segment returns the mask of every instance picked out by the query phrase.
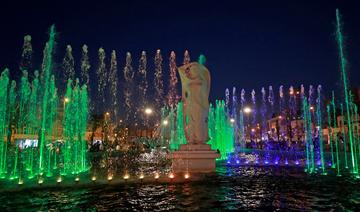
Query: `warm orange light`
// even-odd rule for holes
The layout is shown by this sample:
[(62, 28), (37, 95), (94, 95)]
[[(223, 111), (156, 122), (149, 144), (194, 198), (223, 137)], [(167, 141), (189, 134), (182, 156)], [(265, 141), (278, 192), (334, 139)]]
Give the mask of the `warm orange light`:
[(252, 111), (250, 107), (246, 107), (243, 109), (244, 113), (248, 113), (246, 114), (251, 113), (251, 111)]
[(144, 174), (140, 174), (139, 179), (144, 179)]
[(190, 177), (189, 173), (186, 173), (184, 176), (185, 179), (189, 179)]
[(145, 114), (149, 115), (153, 113), (153, 110), (150, 108), (146, 108), (145, 110)]
[(123, 177), (124, 180), (126, 180), (130, 178), (130, 175), (126, 173)]
[(157, 173), (156, 172), (154, 178), (157, 179), (159, 179), (160, 175)]
[(111, 175), (110, 173), (107, 178), (108, 181), (112, 181), (113, 177), (112, 173)]
[(90, 179), (93, 181), (96, 181), (96, 176), (94, 176)]
[(176, 176), (172, 173), (170, 173), (169, 176), (170, 179), (172, 179)]

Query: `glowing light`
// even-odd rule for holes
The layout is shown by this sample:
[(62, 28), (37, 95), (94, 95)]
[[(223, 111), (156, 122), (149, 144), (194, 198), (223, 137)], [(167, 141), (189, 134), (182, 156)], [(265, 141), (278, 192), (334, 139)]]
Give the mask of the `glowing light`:
[(153, 110), (150, 108), (146, 108), (145, 110), (145, 114), (149, 115), (153, 113)]
[(190, 177), (189, 173), (186, 173), (184, 176), (185, 179), (189, 179)]
[(65, 97), (64, 100), (65, 103), (67, 103), (71, 100), (69, 98)]
[(126, 173), (123, 177), (124, 180), (128, 180), (130, 177), (130, 175)]
[(105, 115), (108, 116), (111, 114), (108, 112), (106, 112)]
[(77, 176), (75, 179), (75, 182), (79, 182), (80, 180), (79, 176), (78, 178)]
[(236, 160), (236, 164), (240, 164), (240, 161), (238, 160)]
[(60, 177), (57, 178), (57, 183), (61, 183), (62, 182), (62, 178)]
[(159, 179), (160, 175), (157, 173), (155, 173), (154, 177), (155, 179)]
[(112, 181), (113, 177), (112, 173), (111, 175), (110, 173), (107, 178), (108, 181)]
[(44, 182), (42, 178), (41, 177), (38, 181), (39, 186), (40, 185), (44, 183), (42, 182)]
[(140, 174), (139, 179), (142, 179), (140, 180), (144, 179), (144, 174)]
[(282, 119), (282, 116), (280, 115), (277, 117), (280, 119)]
[(96, 182), (96, 176), (92, 176), (91, 180), (94, 182), (95, 180)]
[(251, 113), (251, 111), (252, 111), (250, 107), (246, 107), (243, 109), (244, 113), (248, 113), (246, 114)]
[(295, 164), (298, 165), (299, 165), (299, 161), (296, 161)]
[(164, 120), (163, 123), (163, 125), (166, 125), (164, 126), (168, 125), (168, 120)]
[(18, 183), (19, 185), (23, 185), (24, 181), (21, 179), (19, 179)]
[(312, 106), (310, 106), (310, 110), (314, 110), (314, 107)]
[(168, 177), (171, 179), (172, 179), (176, 176), (172, 173), (170, 173)]
[(255, 132), (255, 129), (253, 128), (252, 127), (251, 132)]
[(232, 162), (228, 161), (227, 160), (227, 164), (230, 164)]
[(235, 121), (234, 117), (233, 119), (232, 117), (230, 120), (231, 123), (234, 123)]

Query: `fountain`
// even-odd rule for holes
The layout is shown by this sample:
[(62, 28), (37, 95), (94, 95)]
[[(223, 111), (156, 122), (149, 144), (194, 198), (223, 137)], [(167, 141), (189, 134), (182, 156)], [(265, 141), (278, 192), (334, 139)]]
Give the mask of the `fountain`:
[[(88, 107), (87, 87), (85, 85), (80, 89), (78, 81), (74, 86), (69, 78), (64, 104), (63, 119), (63, 134), (58, 130), (60, 126), (59, 117), (59, 99), (54, 77), (52, 56), (55, 42), (55, 26), (50, 27), (50, 37), (45, 47), (43, 64), (41, 74), (35, 70), (33, 74), (33, 79), (31, 83), (29, 81), (29, 73), (23, 67), (30, 67), (29, 63), (21, 65), (22, 75), (19, 85), (19, 89), (17, 92), (15, 80), (10, 83), (9, 72), (6, 68), (2, 73), (0, 79), (2, 88), (0, 93), (1, 97), (0, 118), (1, 123), (0, 164), (0, 177), (12, 180), (18, 179), (19, 183), (23, 184), (25, 179), (31, 181), (36, 175), (39, 181), (44, 182), (43, 175), (50, 177), (54, 175), (65, 174), (78, 174), (87, 170), (88, 166), (86, 161), (87, 145), (84, 137), (87, 125)], [(24, 40), (29, 43), (29, 38)]]

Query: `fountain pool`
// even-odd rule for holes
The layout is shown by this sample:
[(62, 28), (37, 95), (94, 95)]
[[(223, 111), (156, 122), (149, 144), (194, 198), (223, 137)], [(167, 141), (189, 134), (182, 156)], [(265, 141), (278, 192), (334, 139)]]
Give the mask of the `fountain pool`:
[(355, 179), (350, 176), (338, 177), (334, 174), (329, 176), (317, 175), (309, 175), (303, 172), (303, 168), (293, 167), (265, 166), (261, 167), (247, 166), (227, 166), (222, 163), (218, 162), (216, 174), (204, 177), (201, 181), (166, 182), (153, 180), (148, 182), (132, 181), (118, 183), (92, 184), (77, 184), (73, 183), (69, 186), (46, 187), (45, 185), (23, 190), (15, 189), (0, 193), (0, 211), (10, 211), (14, 209), (21, 210), (82, 210), (95, 211), (100, 210), (147, 210), (151, 211), (166, 210), (206, 210), (210, 207), (214, 210), (242, 210), (251, 211), (284, 209), (289, 210), (329, 210), (333, 209), (341, 211), (346, 210), (355, 210), (360, 207), (360, 186)]

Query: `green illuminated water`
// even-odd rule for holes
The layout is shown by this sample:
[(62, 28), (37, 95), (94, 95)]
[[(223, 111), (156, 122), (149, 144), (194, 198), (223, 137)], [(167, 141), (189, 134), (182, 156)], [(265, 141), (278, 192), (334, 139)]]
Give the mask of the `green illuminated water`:
[[(1, 74), (0, 81), (0, 178), (7, 178), (11, 180), (18, 179), (20, 184), (26, 179), (32, 180), (36, 175), (39, 180), (43, 180), (43, 175), (49, 177), (60, 174), (76, 174), (88, 170), (88, 165), (86, 156), (87, 150), (87, 145), (85, 136), (88, 119), (88, 95), (86, 86), (80, 87), (78, 81), (73, 85), (70, 79), (66, 96), (70, 101), (64, 101), (64, 107), (59, 106), (59, 100), (58, 91), (56, 85), (56, 80), (53, 74), (53, 63), (52, 58), (55, 42), (55, 29), (53, 25), (50, 29), (50, 36), (45, 48), (41, 76), (38, 71), (34, 71), (31, 83), (28, 71), (23, 68), (18, 90), (15, 81), (10, 82), (9, 70), (5, 69)], [(61, 115), (65, 121), (61, 124)], [(64, 109), (63, 113), (59, 112)]]
[[(345, 107), (346, 112), (345, 110), (344, 112), (342, 108), (342, 114), (347, 116), (346, 117), (348, 136), (348, 140), (350, 145), (351, 159), (352, 171), (354, 173), (358, 173), (357, 160), (357, 156), (355, 150), (354, 140), (353, 135), (353, 126), (351, 118), (350, 105), (351, 103), (349, 97), (348, 83), (347, 72), (347, 61), (345, 57), (344, 48), (344, 40), (342, 32), (342, 26), (340, 13), (338, 9), (336, 9), (336, 36), (338, 45), (339, 53), (340, 66), (341, 70), (341, 74), (343, 86), (344, 101)], [(345, 160), (346, 164), (347, 162), (347, 157)], [(347, 113), (345, 114), (343, 113), (345, 112)], [(346, 144), (345, 147), (346, 149)]]

